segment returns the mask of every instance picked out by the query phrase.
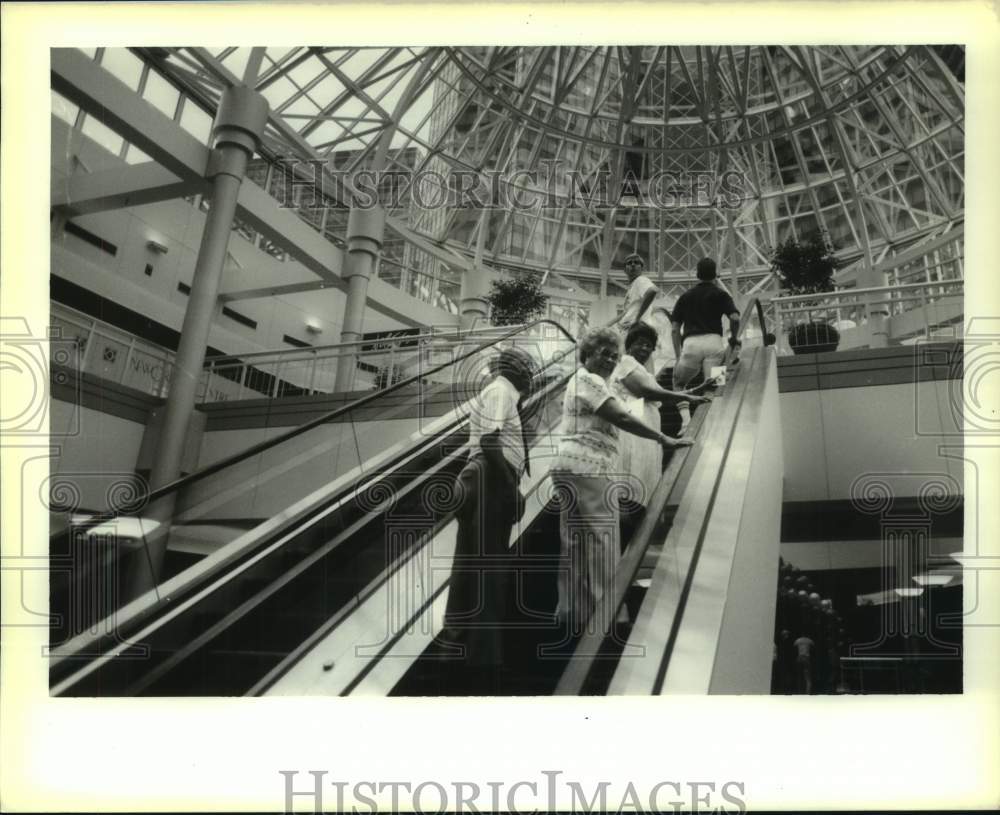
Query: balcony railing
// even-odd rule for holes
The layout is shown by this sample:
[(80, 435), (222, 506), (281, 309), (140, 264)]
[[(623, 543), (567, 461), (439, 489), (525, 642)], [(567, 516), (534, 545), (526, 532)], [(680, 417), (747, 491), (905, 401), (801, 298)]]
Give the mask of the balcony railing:
[[(218, 397), (214, 401), (260, 398), (274, 399), (349, 391), (382, 390), (405, 379), (435, 368), (473, 345), (510, 332), (511, 326), (485, 328), (465, 331), (450, 327), (428, 329), (422, 333), (356, 341), (331, 345), (234, 355), (206, 360), (206, 376), (202, 386)], [(538, 326), (531, 352), (542, 365), (557, 351), (558, 339), (545, 334), (546, 326)], [(349, 382), (338, 381), (338, 370), (346, 357), (354, 361), (346, 367), (354, 373)], [(426, 384), (445, 383), (441, 377), (451, 374), (433, 374)]]
[(798, 323), (825, 322), (834, 326), (841, 335), (840, 349), (866, 347), (870, 345), (870, 325), (873, 317), (883, 315), (887, 318), (889, 342), (900, 344), (938, 337), (960, 338), (962, 329), (964, 280), (957, 278), (930, 282), (912, 283), (893, 286), (847, 289), (828, 293), (775, 297), (771, 301), (777, 327), (779, 353), (791, 353), (787, 340), (788, 331)]
[[(196, 399), (199, 404), (250, 399), (275, 399), (350, 391), (382, 390), (423, 371), (429, 371), (475, 345), (510, 332), (514, 327), (486, 327), (463, 331), (453, 326), (439, 326), (408, 333), (364, 339), (357, 342), (207, 357)], [(175, 353), (124, 330), (59, 303), (51, 303), (51, 323), (59, 338), (73, 349), (70, 354), (59, 357), (76, 370), (160, 398), (166, 398), (175, 364)], [(522, 341), (541, 365), (547, 363), (558, 349), (558, 339), (545, 324), (527, 331)], [(345, 358), (351, 359), (349, 381), (337, 382), (337, 370)], [(444, 383), (443, 373), (430, 374), (427, 384)]]
[(53, 338), (72, 345), (73, 351), (66, 360), (70, 366), (81, 372), (158, 397), (166, 396), (174, 364), (174, 354), (165, 348), (145, 341), (135, 335), (64, 305), (52, 302), (50, 312), (50, 322), (54, 330)]

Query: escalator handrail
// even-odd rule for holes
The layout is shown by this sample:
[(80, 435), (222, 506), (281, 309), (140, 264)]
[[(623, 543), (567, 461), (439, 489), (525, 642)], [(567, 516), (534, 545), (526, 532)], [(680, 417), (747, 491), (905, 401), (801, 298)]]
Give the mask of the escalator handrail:
[(500, 332), (505, 329), (510, 330), (524, 328), (526, 324), (508, 326), (490, 326), (464, 330), (455, 326), (448, 330), (432, 328), (420, 333), (382, 339), (367, 339), (298, 348), (286, 348), (234, 354), (220, 354), (206, 357), (203, 368), (208, 369), (220, 363), (226, 364), (243, 362), (265, 356), (293, 356), (297, 354), (306, 357), (338, 349), (352, 349), (367, 345), (378, 345), (385, 342), (414, 343), (429, 340), (452, 340), (461, 341), (473, 336)]
[[(560, 695), (580, 695), (598, 657), (600, 646), (610, 634), (619, 611), (624, 604), (627, 592), (638, 572), (652, 540), (652, 534), (683, 469), (690, 456), (691, 448), (683, 448), (677, 451), (655, 490), (644, 520), (640, 525), (616, 569), (614, 594), (602, 597), (592, 614), (591, 618), (606, 621), (598, 630), (589, 628), (577, 643), (572, 657), (558, 684), (556, 693)], [(759, 298), (753, 298), (741, 314), (737, 339), (742, 337), (754, 312), (756, 312), (765, 346), (774, 345), (774, 337), (767, 332), (766, 319)], [(692, 438), (697, 439), (707, 411), (697, 411), (691, 421)]]
[[(376, 401), (417, 381), (461, 362), (489, 348), (538, 326), (547, 325), (553, 326), (575, 345), (576, 341), (562, 325), (551, 319), (541, 319), (528, 324), (517, 326), (514, 330), (481, 344), (453, 359), (407, 378), (386, 388), (366, 395), (348, 404), (323, 414), (305, 423), (220, 460), (160, 487), (139, 498), (129, 507), (104, 511), (87, 517), (72, 525), (73, 532), (80, 533), (99, 525), (132, 513), (207, 477), (273, 448), (282, 443)], [(55, 536), (66, 534), (64, 529)]]
[[(113, 614), (114, 625), (108, 625), (105, 619), (96, 624), (97, 635), (86, 632), (61, 645), (53, 652), (49, 675), (78, 659), (79, 652), (85, 648), (93, 649), (89, 659), (72, 673), (59, 679), (59, 694), (63, 693), (96, 665), (128, 646), (127, 640), (137, 633), (137, 626), (144, 626), (139, 633), (145, 636), (163, 623), (162, 612), (177, 614), (189, 601), (193, 589), (203, 596), (222, 588), (243, 565), (239, 563), (223, 563), (211, 574), (203, 574), (183, 585), (176, 585), (154, 602), (135, 606), (141, 599)], [(548, 382), (526, 398), (523, 408), (530, 415), (559, 388), (565, 385), (572, 374), (568, 373), (559, 380)], [(286, 538), (290, 534), (297, 534), (315, 522), (313, 515), (291, 518), (285, 527), (269, 531), (268, 540)], [(575, 349), (570, 348), (558, 354), (541, 369), (543, 371), (560, 362)], [(368, 511), (354, 526), (368, 522), (385, 510), (381, 507)], [(461, 428), (469, 419), (464, 416), (442, 433), (451, 433)], [(467, 442), (450, 453), (453, 458), (465, 455), (468, 448)], [(375, 581), (389, 579), (385, 574)], [(445, 521), (453, 518), (453, 513), (449, 513)], [(102, 644), (110, 641), (109, 648)]]
[[(331, 617), (305, 640), (297, 646), (278, 664), (252, 686), (246, 695), (261, 695), (278, 681), (307, 653), (339, 626), (369, 598), (392, 579), (393, 575), (409, 561), (437, 535), (439, 530), (455, 520), (456, 510), (452, 509), (437, 517), (434, 527), (423, 541), (398, 561), (391, 563), (359, 592), (352, 606), (343, 608)], [(567, 373), (562, 378), (549, 382), (526, 400), (525, 409), (530, 411), (540, 403), (550, 399), (566, 385), (574, 373)], [(459, 459), (468, 454), (471, 444), (467, 442), (452, 453), (453, 459)], [(433, 594), (428, 603), (438, 597), (450, 581), (450, 575)], [(381, 509), (369, 513), (369, 519), (376, 515)], [(384, 656), (384, 651), (373, 660), (379, 661)], [(360, 675), (351, 681), (359, 682)]]

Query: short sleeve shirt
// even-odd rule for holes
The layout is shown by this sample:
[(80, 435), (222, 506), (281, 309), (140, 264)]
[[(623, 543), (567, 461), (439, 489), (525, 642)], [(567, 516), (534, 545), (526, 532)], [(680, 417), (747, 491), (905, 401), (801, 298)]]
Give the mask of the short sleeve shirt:
[(796, 647), (799, 658), (806, 658), (810, 656), (811, 651), (814, 646), (814, 643), (810, 638), (802, 636), (795, 640), (793, 644)]
[(470, 432), (470, 445), (474, 451), (478, 449), (483, 436), (499, 429), (499, 441), (504, 458), (514, 469), (520, 475), (524, 468), (524, 453), (522, 427), (517, 407), (519, 393), (512, 383), (503, 376), (496, 376), (469, 405)]
[(640, 275), (630, 284), (625, 297), (623, 314), (619, 324), (626, 331), (635, 324), (637, 315), (643, 299), (648, 292), (658, 290), (654, 283), (645, 275)]
[(583, 475), (610, 475), (616, 471), (618, 462), (618, 430), (614, 425), (597, 415), (597, 410), (613, 396), (605, 380), (581, 367), (568, 382), (563, 401), (563, 412), (557, 456), (553, 468)]
[[(629, 354), (624, 354), (621, 358), (610, 378), (609, 383), (610, 392), (631, 410), (635, 403), (642, 403), (639, 414), (647, 403), (644, 398), (633, 393), (624, 381), (634, 372), (639, 372), (652, 379), (645, 367)], [(649, 401), (648, 404), (659, 406), (659, 402)]]
[(670, 317), (672, 322), (683, 326), (682, 338), (710, 334), (723, 335), (722, 317), (738, 311), (730, 295), (710, 281), (703, 281), (682, 294), (678, 300)]

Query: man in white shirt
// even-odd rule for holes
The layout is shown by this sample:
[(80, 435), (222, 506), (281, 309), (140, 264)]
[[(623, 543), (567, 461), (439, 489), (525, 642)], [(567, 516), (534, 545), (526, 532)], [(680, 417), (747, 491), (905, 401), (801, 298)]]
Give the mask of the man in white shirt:
[(624, 263), (624, 269), (630, 285), (626, 293), (622, 314), (609, 325), (617, 326), (623, 336), (637, 323), (643, 320), (659, 291), (654, 283), (644, 274), (645, 266), (643, 259), (639, 254), (634, 253), (627, 256)]
[(444, 641), (462, 646), (467, 665), (502, 665), (502, 631), (509, 612), (510, 581), (509, 546), (512, 527), (524, 513), (524, 501), (519, 489), (520, 480), (527, 466), (526, 447), (519, 411), (519, 401), (530, 389), (533, 367), (530, 357), (518, 348), (502, 350), (491, 369), (497, 374), (470, 405), (470, 459), (457, 478), (456, 489), (462, 500), (456, 513), (458, 524), (455, 554), (445, 617)]

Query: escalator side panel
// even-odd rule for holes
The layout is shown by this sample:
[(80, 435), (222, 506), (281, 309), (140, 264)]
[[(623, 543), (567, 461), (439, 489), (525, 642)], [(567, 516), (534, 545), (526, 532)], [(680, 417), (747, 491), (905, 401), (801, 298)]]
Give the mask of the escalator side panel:
[(719, 471), (725, 464), (730, 444), (754, 371), (752, 366), (759, 358), (740, 363), (746, 366), (739, 377), (729, 384), (719, 410), (712, 409), (699, 434), (699, 442), (693, 451), (697, 459), (692, 468), (674, 519), (653, 573), (650, 586), (628, 640), (629, 656), (621, 660), (609, 687), (609, 694), (647, 695), (656, 693), (664, 672), (664, 661), (676, 633), (675, 624), (690, 588), (689, 579), (704, 540), (707, 520), (716, 497)]
[[(439, 530), (400, 568), (344, 621), (306, 653), (279, 679), (262, 691), (266, 695), (302, 695), (319, 694), (386, 695), (404, 676), (430, 645), (435, 635), (441, 631), (456, 538), (457, 522), (452, 520)], [(539, 436), (531, 450), (532, 475), (525, 486), (527, 493), (525, 515), (512, 531), (512, 540), (518, 540), (543, 512), (548, 496), (546, 482), (551, 446), (546, 433)]]
[(716, 503), (661, 693), (769, 694), (776, 595), (770, 588), (777, 582), (779, 556), (783, 469), (775, 354), (768, 351), (767, 367), (752, 383), (746, 407), (741, 416), (721, 481), (720, 497)]

